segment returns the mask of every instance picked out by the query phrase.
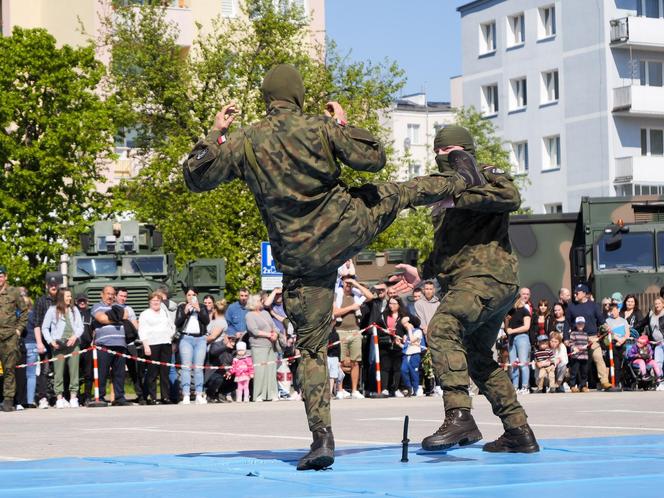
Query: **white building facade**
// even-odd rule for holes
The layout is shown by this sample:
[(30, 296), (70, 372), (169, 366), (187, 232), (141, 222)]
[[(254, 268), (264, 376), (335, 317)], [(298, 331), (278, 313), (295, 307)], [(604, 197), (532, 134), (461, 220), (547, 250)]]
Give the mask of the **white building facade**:
[(459, 6), (462, 30), (462, 96), (464, 106), (474, 106), (493, 122), (499, 135), (509, 148), (516, 173), (529, 176), (523, 204), (537, 213), (579, 210), (581, 196), (608, 196), (664, 193), (664, 0), (478, 0)]
[(389, 130), (389, 140), (393, 143), (395, 161), (397, 165), (396, 178), (402, 181), (417, 176), (423, 175), (435, 170), (435, 156), (433, 152), (433, 140), (438, 129), (455, 121), (455, 114), (449, 103), (443, 102), (429, 102), (424, 93), (400, 97), (383, 119), (382, 125)]

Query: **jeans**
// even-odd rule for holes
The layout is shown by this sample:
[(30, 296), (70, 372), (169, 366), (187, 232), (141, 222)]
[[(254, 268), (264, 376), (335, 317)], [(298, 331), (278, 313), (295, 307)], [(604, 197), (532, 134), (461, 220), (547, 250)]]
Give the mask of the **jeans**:
[(530, 360), (530, 352), (531, 346), (528, 334), (520, 334), (515, 336), (510, 346), (509, 351), (510, 363), (514, 363), (517, 359), (521, 366), (516, 367), (512, 367), (512, 382), (515, 389), (519, 389), (519, 372), (521, 375), (521, 386), (526, 389), (529, 388), (529, 383), (530, 367), (528, 364)]
[[(37, 365), (26, 367), (27, 383), (27, 404), (34, 404), (35, 402), (36, 385), (37, 377), (36, 375)], [(38, 361), (39, 356), (36, 343), (29, 342), (31, 343), (24, 343), (27, 351), (26, 356), (26, 364), (34, 363)]]
[(659, 365), (660, 371), (664, 371), (664, 342), (663, 342), (661, 343), (660, 343), (654, 347), (654, 358), (655, 362)]
[(401, 373), (401, 378), (405, 388), (412, 389), (415, 394), (419, 386), (419, 369), (421, 357), (421, 354), (417, 353), (410, 355), (404, 355), (402, 360)]
[[(181, 376), (181, 383), (183, 396), (190, 396), (191, 372), (190, 365), (203, 365), (205, 360), (206, 352), (207, 348), (205, 336), (197, 337), (189, 335), (183, 334), (179, 344), (179, 349), (182, 367)], [(195, 393), (203, 393), (204, 376), (203, 369), (199, 368), (194, 368), (194, 375)]]

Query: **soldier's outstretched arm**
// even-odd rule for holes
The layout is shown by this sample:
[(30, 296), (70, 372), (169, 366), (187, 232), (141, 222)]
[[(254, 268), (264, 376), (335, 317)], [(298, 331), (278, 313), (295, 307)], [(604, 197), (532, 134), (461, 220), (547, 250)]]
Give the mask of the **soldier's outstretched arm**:
[(211, 190), (222, 183), (228, 182), (236, 178), (242, 178), (242, 168), (244, 160), (244, 135), (241, 131), (228, 134), (228, 130), (233, 121), (236, 112), (235, 105), (231, 103), (223, 107), (221, 111), (216, 115), (213, 127), (205, 138), (197, 143), (188, 156), (183, 166), (184, 179), (187, 186), (191, 191), (198, 192)]
[(343, 111), (337, 102), (328, 103), (328, 109), (334, 107), (335, 111), (334, 115), (325, 120), (324, 132), (327, 136), (320, 137), (330, 146), (330, 153), (344, 164), (356, 170), (374, 172), (380, 171), (386, 164), (386, 155), (382, 145), (370, 132), (364, 129), (347, 125), (345, 121), (345, 113), (340, 120), (338, 114)]
[(474, 186), (467, 189), (455, 200), (454, 205), (457, 208), (487, 212), (511, 212), (515, 211), (520, 207), (521, 199), (518, 189), (511, 178), (507, 175), (492, 167), (483, 169), (483, 173), (489, 183), (482, 186)]

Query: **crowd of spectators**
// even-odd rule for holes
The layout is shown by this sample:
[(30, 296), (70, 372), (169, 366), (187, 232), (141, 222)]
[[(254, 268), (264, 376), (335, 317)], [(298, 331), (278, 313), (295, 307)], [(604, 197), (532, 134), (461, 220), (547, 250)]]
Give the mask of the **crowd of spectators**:
[[(21, 337), (20, 363), (29, 363), (27, 368), (17, 369), (15, 407), (74, 408), (94, 399), (92, 353), (76, 354), (94, 344), (98, 347), (99, 401), (118, 405), (143, 404), (261, 402), (301, 399), (295, 373), (298, 364), (295, 334), (286, 317), (280, 288), (254, 295), (242, 288), (233, 304), (206, 294), (200, 301), (196, 288), (187, 288), (184, 303), (173, 303), (165, 286), (150, 294), (147, 308), (138, 315), (127, 303), (130, 290), (105, 286), (97, 302), (92, 304), (84, 294), (75, 297), (54, 278), (46, 283), (46, 293), (33, 303), (27, 295), (28, 323)], [(534, 392), (586, 392), (592, 389), (612, 390), (651, 387), (663, 391), (662, 366), (664, 359), (664, 296), (655, 299), (653, 309), (643, 313), (635, 296), (616, 293), (596, 304), (587, 285), (579, 284), (572, 292), (562, 288), (554, 305), (541, 298), (534, 307), (529, 289), (522, 288), (501, 329), (495, 349), (497, 362), (511, 373), (514, 388), (520, 396)], [(422, 369), (427, 363), (426, 330), (439, 304), (434, 281), (425, 281), (408, 296), (400, 296), (388, 280), (368, 287), (358, 279), (351, 261), (340, 267), (333, 310), (328, 359), (331, 393), (336, 399), (441, 395), (430, 369)], [(125, 385), (130, 379), (136, 397), (130, 402), (125, 395)], [(375, 364), (380, 363), (380, 389)], [(51, 357), (58, 361), (33, 365)], [(141, 362), (132, 358), (142, 358), (160, 363)], [(616, 368), (610, 371), (610, 355)], [(377, 348), (372, 339), (377, 333)]]

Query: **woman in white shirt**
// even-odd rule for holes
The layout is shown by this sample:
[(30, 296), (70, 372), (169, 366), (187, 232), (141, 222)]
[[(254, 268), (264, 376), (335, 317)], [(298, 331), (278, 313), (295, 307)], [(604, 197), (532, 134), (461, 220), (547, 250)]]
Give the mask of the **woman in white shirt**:
[[(171, 342), (174, 331), (174, 324), (169, 313), (162, 305), (161, 295), (156, 292), (149, 295), (149, 307), (140, 314), (138, 330), (139, 337), (143, 344), (146, 358), (161, 362), (169, 362), (171, 358), (172, 348)], [(160, 404), (169, 404), (169, 394), (170, 390), (169, 377), (169, 367), (164, 365), (147, 364), (147, 393), (149, 397), (147, 404), (152, 405), (156, 403), (157, 397), (156, 382), (158, 374), (160, 379)]]
[(63, 398), (64, 386), (64, 376), (65, 360), (62, 356), (79, 352), (79, 339), (83, 333), (84, 327), (80, 313), (73, 303), (71, 289), (60, 289), (56, 297), (56, 304), (48, 309), (41, 325), (43, 337), (51, 346), (53, 350), (53, 355), (56, 360), (53, 364), (54, 372), (54, 389), (57, 396), (56, 408), (77, 408), (79, 404), (77, 398), (79, 386), (79, 365), (80, 359), (78, 355), (70, 356), (67, 360), (69, 371), (70, 402)]

